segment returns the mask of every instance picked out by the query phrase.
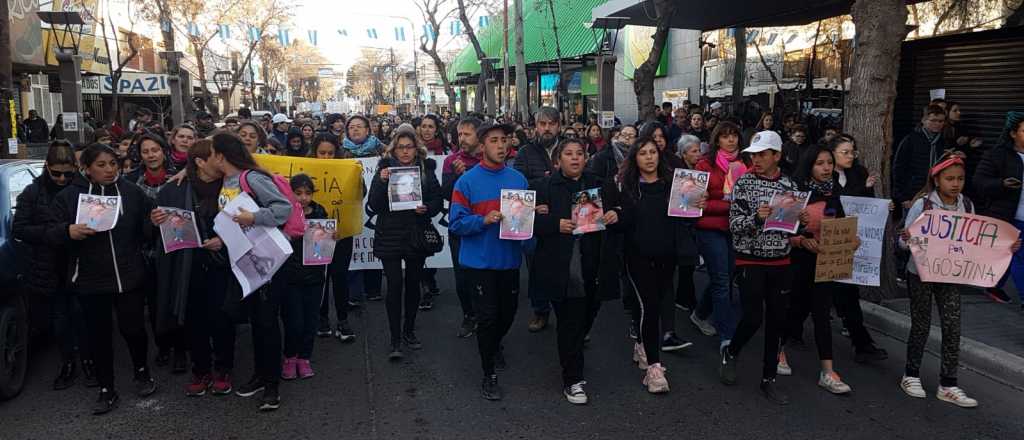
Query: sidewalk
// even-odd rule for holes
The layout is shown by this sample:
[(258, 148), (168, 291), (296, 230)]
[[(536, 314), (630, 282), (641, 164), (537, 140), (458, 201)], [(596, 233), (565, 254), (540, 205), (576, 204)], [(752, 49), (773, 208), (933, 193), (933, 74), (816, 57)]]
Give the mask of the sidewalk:
[[(990, 299), (979, 289), (965, 288), (962, 292), (962, 328), (960, 364), (1012, 387), (1024, 390), (1024, 314), (1020, 310), (1015, 291), (1008, 292), (1015, 298), (1012, 304), (999, 304)], [(909, 298), (885, 300), (880, 304), (862, 301), (866, 324), (876, 330), (904, 341), (909, 333)], [(938, 355), (941, 338), (938, 315), (933, 305), (932, 327), (927, 348), (928, 352)]]

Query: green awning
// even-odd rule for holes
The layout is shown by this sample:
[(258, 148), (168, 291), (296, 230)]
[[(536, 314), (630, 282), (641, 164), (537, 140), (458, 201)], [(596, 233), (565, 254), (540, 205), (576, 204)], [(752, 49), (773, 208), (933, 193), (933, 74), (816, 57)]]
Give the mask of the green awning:
[[(563, 58), (571, 58), (596, 52), (604, 38), (604, 29), (590, 29), (586, 24), (590, 21), (592, 9), (607, 0), (525, 0), (523, 5), (524, 13), (524, 63), (529, 64), (557, 60), (556, 47), (549, 3), (554, 6), (560, 50)], [(476, 34), (487, 57), (502, 58), (503, 45), (502, 41), (504, 30), (501, 20), (497, 20)], [(450, 64), (448, 69), (449, 79), (456, 80), (458, 73), (480, 74), (480, 68), (474, 49), (471, 44), (463, 49)], [(509, 36), (510, 64), (514, 64), (514, 32), (510, 29)], [(499, 63), (499, 67), (504, 67), (504, 63)]]

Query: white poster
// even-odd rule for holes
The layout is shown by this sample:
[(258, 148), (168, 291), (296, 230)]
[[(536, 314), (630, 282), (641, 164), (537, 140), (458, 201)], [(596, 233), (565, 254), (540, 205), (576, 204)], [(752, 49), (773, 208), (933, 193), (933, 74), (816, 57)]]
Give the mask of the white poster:
[(79, 120), (78, 113), (74, 112), (63, 112), (62, 115), (62, 129), (66, 132), (73, 132), (78, 131), (79, 124)]
[(243, 297), (246, 297), (270, 281), (292, 252), (292, 248), (289, 242), (278, 228), (259, 226), (241, 226), (231, 218), (238, 213), (238, 208), (242, 207), (251, 212), (259, 209), (248, 193), (242, 193), (231, 200), (215, 218), (214, 230), (228, 248), (232, 271), (240, 283)]
[[(363, 198), (364, 212), (363, 218), (364, 226), (361, 234), (354, 236), (352, 259), (350, 266), (350, 270), (382, 269), (380, 261), (373, 255), (374, 226), (377, 220), (377, 215)], [(452, 268), (450, 250), (447, 245), (448, 235), (448, 203), (446, 202), (441, 212), (433, 218), (433, 223), (445, 242), (445, 245), (439, 253), (427, 258), (425, 266), (429, 268)], [(378, 158), (360, 158), (363, 168), (363, 178), (367, 189), (371, 187), (372, 179), (376, 176)], [(436, 161), (435, 175), (440, 184), (442, 176), (442, 165), (447, 155), (431, 155), (430, 158)]]
[(600, 127), (607, 129), (614, 127), (615, 121), (615, 115), (614, 111), (601, 111), (600, 116), (599, 123)]
[(851, 279), (837, 281), (843, 283), (870, 286), (880, 286), (880, 275), (884, 233), (889, 214), (890, 200), (884, 199), (861, 197), (842, 196), (841, 201), (846, 217), (858, 217), (858, 237), (861, 243), (854, 255), (853, 272)]

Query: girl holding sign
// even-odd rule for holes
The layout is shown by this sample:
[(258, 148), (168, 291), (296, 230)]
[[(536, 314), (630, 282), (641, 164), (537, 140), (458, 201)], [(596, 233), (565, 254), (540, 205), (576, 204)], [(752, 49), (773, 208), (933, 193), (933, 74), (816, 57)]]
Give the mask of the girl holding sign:
[[(976, 407), (979, 403), (958, 387), (957, 376), (961, 326), (961, 298), (956, 285), (921, 281), (913, 255), (907, 265), (910, 300), (911, 329), (908, 339), (905, 374), (900, 383), (901, 389), (911, 397), (920, 398), (926, 397), (920, 378), (920, 367), (930, 328), (933, 297), (938, 309), (942, 334), (940, 384), (936, 394), (937, 399), (967, 408)], [(929, 171), (929, 178), (923, 190), (917, 194), (907, 216), (899, 245), (908, 249), (909, 228), (923, 212), (934, 209), (970, 213), (974, 213), (973, 204), (962, 192), (965, 180), (965, 165), (962, 159), (952, 153), (947, 153)], [(1019, 239), (1012, 248), (1015, 253), (1020, 247)]]
[(822, 219), (844, 217), (843, 208), (834, 185), (833, 174), (835, 161), (831, 150), (819, 145), (808, 150), (802, 156), (793, 176), (800, 190), (811, 192), (807, 206), (808, 220), (804, 229), (797, 235), (790, 238), (792, 248), (791, 255), (792, 285), (787, 320), (783, 328), (777, 371), (778, 375), (792, 375), (792, 370), (788, 363), (784, 349), (787, 342), (802, 339), (804, 322), (810, 313), (814, 328), (814, 337), (821, 366), (818, 385), (834, 394), (846, 394), (852, 390), (833, 369), (832, 336), (830, 313), (833, 301), (832, 293), (836, 284), (832, 282), (815, 283), (815, 275)]

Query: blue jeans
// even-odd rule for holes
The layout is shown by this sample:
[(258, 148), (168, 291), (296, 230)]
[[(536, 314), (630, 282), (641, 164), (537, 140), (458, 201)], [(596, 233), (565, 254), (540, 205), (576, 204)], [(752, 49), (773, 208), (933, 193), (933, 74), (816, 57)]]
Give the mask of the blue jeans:
[(289, 283), (284, 285), (286, 291), (282, 293), (283, 302), (282, 314), (285, 330), (283, 353), (285, 357), (297, 357), (303, 359), (310, 359), (319, 322), (319, 311), (323, 293), (323, 284), (299, 285)]
[[(719, 231), (697, 229), (697, 236), (698, 249), (705, 262), (710, 283), (698, 300), (698, 317), (706, 320), (707, 314), (706, 310), (710, 307), (716, 329), (722, 343), (732, 340), (740, 313), (730, 294), (732, 276), (735, 270), (735, 256), (732, 245), (731, 235), (725, 232)], [(704, 311), (704, 316), (699, 312)]]

